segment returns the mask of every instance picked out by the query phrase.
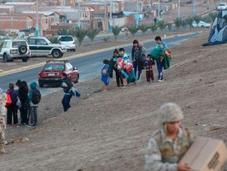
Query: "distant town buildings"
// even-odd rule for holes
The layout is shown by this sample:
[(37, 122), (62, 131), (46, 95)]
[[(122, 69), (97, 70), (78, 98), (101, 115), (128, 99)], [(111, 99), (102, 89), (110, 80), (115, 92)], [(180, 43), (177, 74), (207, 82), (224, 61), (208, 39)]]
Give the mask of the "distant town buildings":
[[(51, 34), (61, 29), (67, 28), (71, 28), (79, 26), (85, 29), (91, 28), (103, 30), (107, 32), (110, 26), (125, 26), (132, 25), (136, 23), (136, 19), (135, 15), (138, 13), (143, 15), (145, 12), (149, 12), (151, 18), (146, 22), (152, 22), (152, 17), (157, 17), (157, 10), (155, 6), (150, 3), (152, 1), (146, 0), (142, 1), (142, 0), (98, 0), (47, 0), (37, 1), (40, 3), (36, 5), (36, 1), (31, 1), (21, 2), (12, 0), (11, 2), (0, 3), (0, 30), (9, 30), (13, 31), (28, 30), (33, 30), (36, 26), (36, 21), (38, 18), (38, 24), (43, 34)], [(131, 12), (133, 13), (126, 13), (132, 15), (125, 15), (126, 12)], [(162, 8), (163, 10), (167, 10), (167, 8)], [(38, 14), (36, 10), (38, 6)]]

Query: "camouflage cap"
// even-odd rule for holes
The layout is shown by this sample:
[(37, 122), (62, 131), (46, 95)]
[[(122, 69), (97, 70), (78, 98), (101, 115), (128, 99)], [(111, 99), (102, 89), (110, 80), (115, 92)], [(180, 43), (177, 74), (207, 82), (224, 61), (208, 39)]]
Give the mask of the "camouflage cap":
[(184, 118), (183, 113), (181, 109), (177, 104), (173, 103), (167, 103), (163, 104), (160, 108), (160, 110), (162, 123), (171, 122), (181, 121)]

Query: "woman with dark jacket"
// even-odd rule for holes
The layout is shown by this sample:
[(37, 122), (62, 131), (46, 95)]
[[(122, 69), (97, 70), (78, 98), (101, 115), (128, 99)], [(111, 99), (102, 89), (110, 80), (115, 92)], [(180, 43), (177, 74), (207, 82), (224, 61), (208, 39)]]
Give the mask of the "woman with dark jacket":
[(24, 125), (28, 125), (28, 114), (30, 106), (29, 105), (28, 93), (29, 91), (28, 86), (26, 81), (23, 81), (19, 80), (16, 82), (16, 86), (17, 85), (19, 89), (18, 90), (18, 96), (20, 100), (21, 104), (20, 108), (21, 124)]
[(143, 55), (143, 47), (141, 46), (140, 45), (138, 40), (134, 40), (133, 42), (132, 53), (131, 51), (133, 65), (135, 73), (136, 77), (137, 75), (137, 80), (141, 79), (140, 78), (140, 76), (142, 72), (144, 62)]

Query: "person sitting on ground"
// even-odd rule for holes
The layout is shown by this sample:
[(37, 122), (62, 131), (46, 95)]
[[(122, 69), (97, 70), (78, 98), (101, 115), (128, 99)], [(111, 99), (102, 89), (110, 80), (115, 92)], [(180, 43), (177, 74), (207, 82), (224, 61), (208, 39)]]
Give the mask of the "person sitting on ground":
[(180, 107), (174, 103), (166, 103), (160, 107), (160, 115), (162, 119), (162, 125), (160, 129), (154, 132), (148, 144), (148, 148), (147, 152), (145, 156), (145, 170), (148, 171), (191, 171), (190, 166), (185, 163), (180, 162), (181, 159), (190, 147), (193, 142), (192, 136), (188, 130), (183, 128), (181, 122), (183, 118), (183, 113)]
[(104, 64), (101, 70), (101, 80), (104, 84), (101, 90), (104, 91), (108, 90), (108, 87), (110, 79), (110, 64), (109, 66), (110, 61), (106, 59), (105, 60), (104, 58), (103, 63)]
[(150, 55), (147, 55), (144, 65), (146, 70), (146, 76), (147, 82), (151, 83), (150, 82), (151, 80), (154, 81), (154, 78), (153, 67), (155, 64), (153, 60)]

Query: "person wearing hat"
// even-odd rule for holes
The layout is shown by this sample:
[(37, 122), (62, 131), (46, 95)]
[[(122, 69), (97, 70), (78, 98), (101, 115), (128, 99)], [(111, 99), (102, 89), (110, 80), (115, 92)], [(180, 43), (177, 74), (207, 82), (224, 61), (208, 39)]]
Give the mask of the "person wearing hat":
[(152, 137), (150, 139), (148, 144), (148, 148), (147, 152), (145, 156), (145, 170), (148, 171), (191, 171), (190, 167), (187, 163), (179, 162), (184, 155), (190, 147), (193, 141), (190, 132), (182, 127), (181, 121), (183, 120), (183, 113), (180, 107), (174, 103), (166, 103), (160, 107), (160, 113), (162, 125), (160, 129), (154, 132)]

